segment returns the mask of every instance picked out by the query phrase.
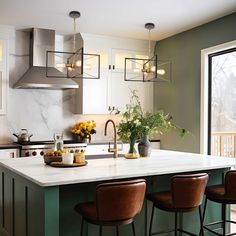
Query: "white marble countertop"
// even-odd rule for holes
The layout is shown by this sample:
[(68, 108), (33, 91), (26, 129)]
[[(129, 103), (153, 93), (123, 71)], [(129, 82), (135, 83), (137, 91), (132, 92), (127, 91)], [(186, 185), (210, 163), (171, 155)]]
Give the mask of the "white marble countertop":
[(211, 156), (188, 153), (159, 150), (153, 150), (151, 157), (135, 159), (116, 158), (107, 158), (92, 160), (88, 160), (88, 165), (83, 167), (65, 168), (57, 168), (45, 165), (42, 157), (34, 157), (16, 158), (0, 160), (0, 165), (22, 176), (43, 187), (78, 183), (82, 183), (127, 178), (160, 175), (181, 173), (195, 171), (202, 171), (225, 168), (236, 166), (236, 158), (215, 157)]

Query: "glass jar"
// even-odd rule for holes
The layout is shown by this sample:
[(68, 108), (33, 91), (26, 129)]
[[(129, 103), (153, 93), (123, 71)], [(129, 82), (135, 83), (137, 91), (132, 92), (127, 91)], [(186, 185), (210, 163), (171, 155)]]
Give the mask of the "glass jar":
[(76, 150), (76, 152), (74, 154), (74, 158), (75, 162), (80, 164), (85, 163), (85, 154), (84, 150), (79, 151), (81, 150)]

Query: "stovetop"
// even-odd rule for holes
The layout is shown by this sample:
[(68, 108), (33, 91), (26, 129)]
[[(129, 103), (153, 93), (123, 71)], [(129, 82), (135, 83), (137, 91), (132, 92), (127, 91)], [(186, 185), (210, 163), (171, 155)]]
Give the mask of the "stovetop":
[[(36, 156), (44, 156), (45, 153), (54, 148), (54, 141), (50, 140), (48, 141), (35, 141), (20, 143), (15, 143), (19, 146), (20, 150), (20, 155), (21, 157)], [(86, 143), (79, 143), (73, 140), (64, 140), (64, 148), (72, 152), (74, 152), (78, 150), (85, 150), (87, 145)]]
[[(30, 145), (30, 146), (35, 145), (50, 145), (54, 144), (54, 141), (53, 140), (50, 140), (46, 141), (36, 141), (24, 142), (18, 143), (20, 142), (15, 142), (13, 143), (19, 145), (23, 146)], [(63, 143), (66, 144), (77, 144), (80, 143), (73, 140), (63, 140)]]

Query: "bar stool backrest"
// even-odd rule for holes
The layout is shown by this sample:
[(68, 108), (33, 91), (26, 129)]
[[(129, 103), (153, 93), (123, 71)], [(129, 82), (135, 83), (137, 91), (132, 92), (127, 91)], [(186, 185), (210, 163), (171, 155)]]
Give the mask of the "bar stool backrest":
[(107, 183), (98, 185), (96, 189), (96, 204), (99, 221), (116, 221), (127, 220), (132, 218), (141, 211), (145, 195), (146, 189), (146, 181), (142, 179), (137, 180), (127, 181), (121, 182)]
[(172, 179), (171, 183), (172, 193), (173, 204), (174, 208), (195, 208), (201, 205), (208, 180), (208, 174), (204, 173), (199, 173), (201, 174), (180, 175), (173, 176)]
[(236, 170), (231, 170), (233, 171), (229, 171), (226, 173), (225, 180), (225, 194), (229, 197), (236, 200)]

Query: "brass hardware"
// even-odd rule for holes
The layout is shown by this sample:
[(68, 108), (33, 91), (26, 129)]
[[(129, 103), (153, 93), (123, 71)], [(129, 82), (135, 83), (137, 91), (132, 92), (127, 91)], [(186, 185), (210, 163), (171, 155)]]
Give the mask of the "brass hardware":
[(115, 65), (113, 65), (112, 69), (113, 67), (113, 71), (115, 69)]
[(116, 158), (118, 157), (118, 153), (117, 142), (117, 135), (115, 122), (113, 120), (109, 119), (110, 120), (107, 120), (105, 124), (105, 129), (104, 134), (106, 137), (107, 133), (107, 127), (110, 122), (112, 123), (114, 132), (114, 148), (111, 148), (110, 145), (110, 141), (109, 144), (108, 152), (113, 152), (113, 157)]
[(109, 65), (109, 70), (111, 70), (111, 65)]

